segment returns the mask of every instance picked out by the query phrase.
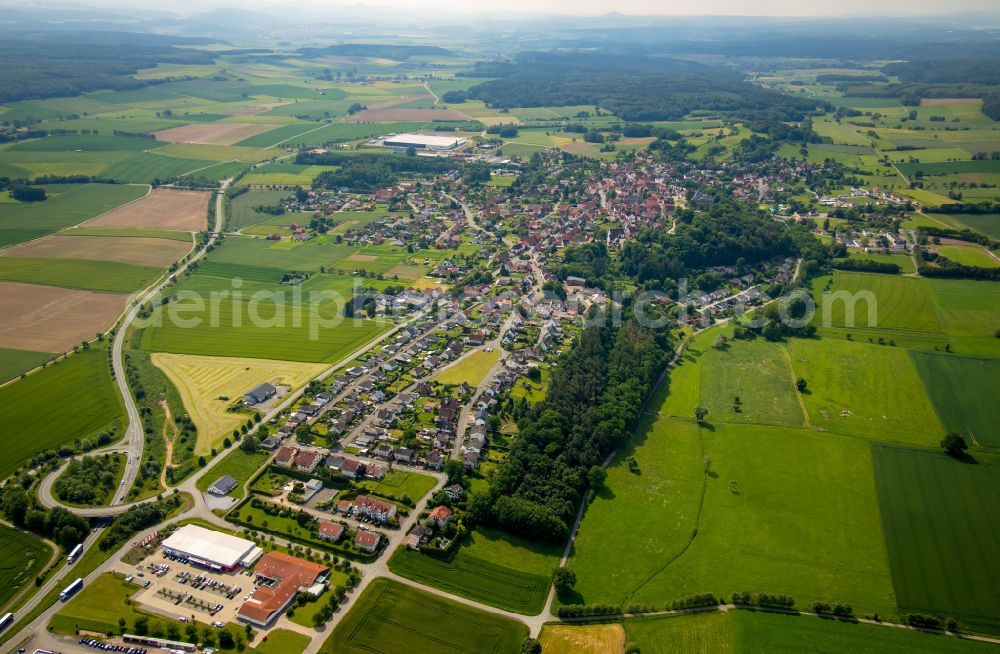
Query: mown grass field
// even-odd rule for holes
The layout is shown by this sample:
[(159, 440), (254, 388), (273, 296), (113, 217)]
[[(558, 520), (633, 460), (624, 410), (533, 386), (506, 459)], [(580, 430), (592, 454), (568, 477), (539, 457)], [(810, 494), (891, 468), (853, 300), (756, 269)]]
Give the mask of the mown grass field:
[(390, 569), (404, 577), (489, 605), (527, 615), (537, 614), (543, 609), (548, 593), (552, 571), (559, 563), (562, 548), (530, 542), (489, 529), (477, 529), (472, 531), (451, 560), (446, 561), (402, 547), (396, 551), (390, 560)]
[(0, 389), (0, 424), (4, 425), (4, 439), (5, 454), (0, 460), (0, 477), (6, 477), (22, 463), (41, 451), (53, 449), (79, 438), (94, 438), (99, 432), (120, 426), (123, 407), (108, 370), (106, 349), (94, 347)]
[(467, 355), (461, 360), (444, 369), (431, 380), (435, 382), (450, 385), (459, 385), (464, 382), (474, 387), (478, 385), (490, 369), (499, 359), (500, 352), (497, 348), (492, 353), (481, 350)]
[(415, 503), (431, 490), (436, 483), (435, 479), (427, 475), (412, 472), (397, 470), (392, 470), (387, 472), (383, 479), (378, 481), (366, 480), (360, 483), (370, 492), (379, 495), (384, 495), (388, 494), (400, 498), (407, 494)]
[(77, 259), (51, 259), (16, 257), (0, 257), (0, 280), (62, 287), (74, 289), (121, 293), (128, 293), (145, 288), (162, 274), (162, 269), (120, 262)]
[(238, 482), (238, 487), (229, 493), (230, 497), (240, 498), (244, 497), (243, 487), (253, 474), (268, 458), (268, 453), (263, 451), (248, 453), (234, 445), (231, 452), (224, 457), (196, 482), (196, 487), (203, 493), (221, 477), (228, 474)]
[(1000, 282), (953, 279), (925, 279), (925, 283), (939, 315), (954, 352), (965, 354), (1000, 356), (1000, 339), (995, 337), (995, 331), (999, 327), (996, 307), (1000, 307)]
[(962, 357), (924, 352), (911, 352), (911, 356), (941, 421), (947, 431), (961, 434), (969, 444), (1000, 448), (1000, 396), (1000, 359)]
[(709, 349), (701, 356), (701, 405), (709, 409), (711, 420), (801, 427), (804, 419), (795, 391), (793, 374), (782, 346), (759, 339), (751, 341), (732, 340), (722, 349)]
[(247, 650), (249, 654), (298, 654), (304, 651), (309, 644), (310, 640), (308, 636), (285, 629), (272, 629), (267, 632), (267, 640), (256, 647)]
[(996, 565), (1000, 550), (997, 528), (1000, 523), (1000, 505), (996, 502), (1000, 489), (1000, 466), (994, 463), (971, 464), (954, 460), (941, 453), (924, 452), (887, 446), (872, 448), (878, 491), (896, 597), (901, 610), (957, 616), (966, 628), (983, 629), (996, 633), (1000, 628), (1000, 568)]
[(905, 274), (915, 272), (915, 267), (912, 259), (909, 255), (895, 254), (886, 254), (858, 252), (852, 251), (849, 256), (852, 259), (894, 264), (900, 267), (900, 272)]
[[(211, 307), (206, 301), (201, 310), (187, 310), (180, 314), (186, 319), (200, 319), (199, 323), (188, 328), (167, 316), (161, 326), (145, 329), (142, 338), (142, 346), (145, 350), (209, 356), (220, 356), (305, 362), (335, 362), (387, 330), (391, 325), (365, 320), (345, 319), (327, 315), (321, 320), (312, 316), (306, 307), (298, 315), (292, 307), (277, 305), (273, 302), (261, 302), (258, 314), (252, 314), (252, 305), (245, 301), (234, 308), (230, 302), (220, 303), (217, 326), (212, 326)], [(259, 315), (260, 320), (253, 320), (252, 315)]]
[(464, 606), (386, 579), (375, 579), (357, 599), (349, 612), (334, 629), (320, 651), (329, 654), (396, 654), (403, 651), (412, 654), (439, 654), (483, 652), (494, 654), (516, 654), (528, 632), (527, 627), (515, 621)]
[(890, 337), (892, 331), (942, 332), (942, 328), (923, 280), (909, 277), (838, 271), (834, 273), (829, 297), (820, 292), (828, 278), (818, 278), (814, 284), (817, 289), (817, 311), (814, 321), (817, 325), (867, 328), (871, 330), (888, 331), (886, 338)]
[(904, 348), (823, 338), (819, 340), (792, 339), (787, 345), (795, 375), (807, 380), (807, 391), (802, 397), (809, 415), (810, 424), (815, 428), (880, 441), (894, 441), (935, 447), (944, 431), (910, 357)]
[(731, 611), (727, 613), (708, 613), (675, 617), (630, 619), (624, 623), (628, 641), (636, 643), (643, 654), (681, 654), (700, 653), (763, 654), (777, 652), (793, 652), (805, 654), (831, 654), (845, 652), (856, 654), (958, 654), (987, 653), (996, 648), (991, 644), (932, 635), (882, 626), (822, 619), (806, 616), (784, 615), (743, 611)]
[(32, 583), (34, 579), (47, 564), (52, 554), (51, 548), (36, 537), (4, 525), (0, 525), (0, 607), (4, 607), (8, 601), (28, 584)]
[(198, 430), (198, 442), (194, 450), (197, 455), (207, 454), (213, 449), (221, 449), (222, 440), (247, 421), (247, 414), (227, 411), (235, 402), (242, 402), (242, 395), (258, 384), (265, 382), (297, 389), (327, 368), (322, 364), (229, 357), (209, 357), (157, 352), (151, 355), (152, 362), (164, 372), (177, 389), (187, 410)]
[(82, 222), (125, 203), (142, 197), (146, 192), (146, 187), (103, 184), (84, 184), (80, 185), (52, 185), (44, 187), (52, 196), (40, 203), (0, 203), (0, 246), (10, 245), (39, 237)]
[(954, 245), (942, 245), (935, 248), (937, 252), (950, 260), (962, 265), (989, 268), (994, 268), (1000, 266), (1000, 262), (992, 256), (982, 247)]
[[(716, 423), (700, 430), (691, 422), (651, 416), (610, 468), (605, 491), (589, 506), (569, 566), (577, 572), (576, 596), (564, 602), (662, 604), (697, 593), (747, 589), (792, 595), (801, 606), (817, 601), (847, 601), (860, 611), (887, 613), (894, 609), (885, 546), (882, 539), (868, 446), (864, 441), (797, 429)], [(625, 462), (632, 455), (639, 470), (631, 473)]]
[(273, 206), (290, 195), (290, 191), (258, 191), (252, 190), (239, 195), (231, 201), (231, 212), (227, 217), (227, 227), (231, 230), (236, 230), (265, 221), (273, 216), (255, 211), (257, 206)]

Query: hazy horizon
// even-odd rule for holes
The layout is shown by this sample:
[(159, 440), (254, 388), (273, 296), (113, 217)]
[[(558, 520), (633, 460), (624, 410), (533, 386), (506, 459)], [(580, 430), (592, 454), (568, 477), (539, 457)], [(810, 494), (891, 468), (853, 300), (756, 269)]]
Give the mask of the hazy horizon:
[(92, 7), (140, 11), (159, 11), (182, 15), (190, 15), (218, 9), (265, 11), (300, 9), (333, 15), (345, 8), (365, 7), (410, 13), (417, 12), (470, 15), (499, 13), (578, 16), (598, 16), (615, 13), (636, 17), (647, 16), (709, 17), (818, 18), (883, 17), (904, 16), (908, 18), (955, 16), (972, 13), (1000, 14), (995, 0), (957, 0), (948, 4), (927, 0), (841, 0), (832, 3), (822, 0), (755, 0), (749, 3), (738, 0), (705, 0), (695, 3), (672, 0), (661, 1), (649, 0), (545, 0), (540, 2), (535, 0), (480, 0), (473, 9), (466, 0), (368, 0), (361, 2), (324, 2), (320, 0), (252, 0), (236, 2), (232, 0), (179, 0), (175, 2), (143, 2), (140, 6), (124, 0), (97, 0), (93, 2), (50, 2), (14, 3), (17, 8), (44, 7)]

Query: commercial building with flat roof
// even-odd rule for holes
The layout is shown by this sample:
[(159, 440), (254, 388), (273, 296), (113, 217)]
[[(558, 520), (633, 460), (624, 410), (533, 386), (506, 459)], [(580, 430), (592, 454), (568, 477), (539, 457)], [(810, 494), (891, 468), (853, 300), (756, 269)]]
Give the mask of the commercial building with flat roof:
[(394, 148), (411, 148), (433, 150), (451, 150), (465, 144), (469, 139), (462, 137), (413, 133), (405, 133), (388, 136), (383, 139), (383, 146)]
[(186, 558), (193, 563), (218, 570), (231, 571), (241, 567), (250, 567), (264, 552), (251, 541), (196, 525), (184, 525), (161, 543), (165, 553)]

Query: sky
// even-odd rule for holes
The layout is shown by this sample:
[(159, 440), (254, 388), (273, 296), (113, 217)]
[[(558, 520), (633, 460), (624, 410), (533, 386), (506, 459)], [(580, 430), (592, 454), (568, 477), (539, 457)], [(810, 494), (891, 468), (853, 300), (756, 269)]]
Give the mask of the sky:
[[(247, 9), (300, 7), (327, 8), (334, 14), (336, 6), (362, 4), (375, 8), (410, 10), (422, 7), (439, 13), (456, 14), (517, 12), (580, 15), (597, 15), (614, 12), (636, 15), (705, 15), (814, 17), (833, 16), (911, 16), (976, 12), (1000, 13), (1000, 0), (858, 0), (332, 0), (142, 0), (136, 4), (133, 0), (98, 0), (92, 4), (123, 5), (183, 13), (194, 13), (220, 7), (235, 7)], [(86, 5), (88, 0), (67, 0)]]

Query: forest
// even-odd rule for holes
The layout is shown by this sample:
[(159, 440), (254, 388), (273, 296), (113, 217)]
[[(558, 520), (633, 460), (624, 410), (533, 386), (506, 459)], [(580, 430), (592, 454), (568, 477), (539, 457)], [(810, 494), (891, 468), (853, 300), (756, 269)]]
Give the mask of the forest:
[(587, 328), (570, 351), (564, 354), (555, 368), (547, 396), (519, 421), (519, 437), (513, 442), (506, 461), (492, 478), (488, 492), (473, 495), (469, 518), (530, 539), (561, 543), (567, 536), (583, 492), (588, 485), (598, 486), (603, 478), (601, 464), (626, 438), (666, 360), (665, 346), (652, 331), (629, 321), (616, 328), (601, 324)]
[(387, 154), (350, 154), (334, 152), (316, 153), (302, 151), (295, 157), (295, 163), (305, 165), (339, 165), (339, 170), (323, 172), (314, 179), (314, 186), (321, 188), (346, 188), (369, 191), (377, 188), (395, 184), (399, 178), (399, 173), (440, 174), (455, 170), (460, 165), (446, 159)]
[(217, 53), (175, 47), (174, 43), (200, 42), (200, 39), (188, 39), (142, 34), (92, 32), (78, 34), (61, 34), (56, 38), (45, 38), (45, 33), (0, 40), (0, 102), (63, 96), (72, 96), (99, 89), (131, 89), (146, 86), (151, 82), (133, 79), (132, 74), (141, 69), (154, 67), (160, 63), (183, 64), (209, 64)]
[(798, 121), (825, 104), (813, 99), (791, 97), (744, 81), (740, 75), (725, 69), (687, 61), (626, 56), (537, 53), (525, 53), (512, 62), (479, 62), (467, 76), (496, 78), (471, 87), (468, 91), (447, 93), (443, 100), (450, 103), (461, 102), (464, 98), (481, 100), (490, 106), (499, 108), (586, 105), (599, 106), (627, 121), (677, 120), (696, 110), (729, 113), (744, 119), (776, 119)]

